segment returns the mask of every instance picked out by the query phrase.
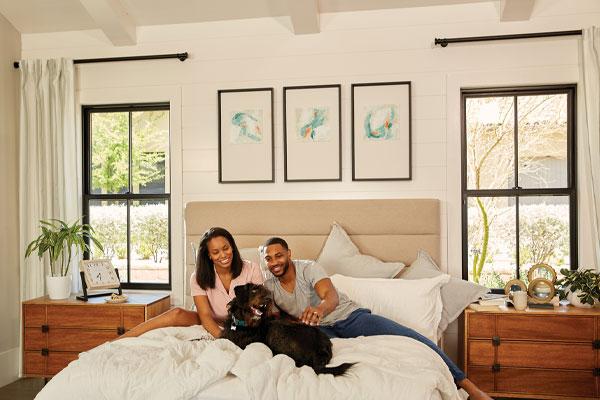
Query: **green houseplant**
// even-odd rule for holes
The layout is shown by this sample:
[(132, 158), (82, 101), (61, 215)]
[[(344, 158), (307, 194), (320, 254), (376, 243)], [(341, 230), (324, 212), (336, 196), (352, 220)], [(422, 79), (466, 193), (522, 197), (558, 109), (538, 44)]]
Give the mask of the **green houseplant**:
[(88, 224), (81, 224), (79, 219), (70, 225), (61, 220), (55, 219), (48, 220), (40, 220), (40, 224), (41, 234), (27, 246), (25, 254), (26, 258), (35, 252), (41, 260), (47, 252), (50, 264), (50, 273), (46, 278), (46, 284), (50, 299), (61, 299), (69, 297), (71, 285), (71, 278), (68, 274), (71, 261), (74, 255), (80, 252), (89, 251), (89, 247), (85, 240), (91, 241), (102, 251), (102, 244), (95, 238), (93, 228)]
[(600, 274), (591, 270), (577, 270), (561, 269), (561, 273), (564, 277), (556, 282), (560, 299), (568, 299), (574, 306), (583, 307), (592, 307), (596, 302), (600, 302)]

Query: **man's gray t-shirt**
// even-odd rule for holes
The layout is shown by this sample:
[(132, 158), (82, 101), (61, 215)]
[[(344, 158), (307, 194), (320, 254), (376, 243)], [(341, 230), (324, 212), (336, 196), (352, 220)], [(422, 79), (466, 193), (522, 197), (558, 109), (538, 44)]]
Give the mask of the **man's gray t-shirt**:
[[(286, 291), (276, 277), (272, 277), (264, 282), (264, 285), (273, 292), (274, 301), (278, 307), (298, 319), (309, 305), (316, 308), (322, 301), (314, 288), (315, 284), (322, 279), (329, 277), (320, 265), (313, 261), (307, 260), (293, 260), (296, 270), (296, 281), (293, 293)], [(359, 307), (344, 294), (338, 291), (339, 303), (335, 310), (326, 316), (321, 320), (320, 325), (331, 325), (346, 318)]]

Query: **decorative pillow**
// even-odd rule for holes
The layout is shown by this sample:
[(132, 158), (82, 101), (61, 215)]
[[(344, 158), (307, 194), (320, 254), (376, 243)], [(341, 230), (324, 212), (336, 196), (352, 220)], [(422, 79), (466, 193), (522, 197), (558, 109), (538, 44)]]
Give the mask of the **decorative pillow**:
[[(489, 292), (489, 288), (453, 277), (441, 288), (441, 296), (443, 304), (442, 316), (439, 327), (440, 333), (446, 330), (447, 326), (456, 319), (469, 304), (477, 300), (484, 294)], [(417, 258), (409, 267), (405, 268), (399, 276), (400, 279), (415, 280), (440, 276), (450, 276), (441, 271), (427, 252), (423, 250), (419, 250)]]
[(334, 222), (331, 231), (319, 256), (317, 261), (325, 270), (330, 275), (339, 274), (352, 277), (361, 278), (392, 278), (398, 274), (406, 265), (400, 262), (383, 262), (376, 258), (368, 255), (361, 254), (359, 250), (342, 227)]
[(375, 278), (367, 279), (353, 278), (340, 275), (332, 275), (331, 279), (335, 287), (345, 294), (356, 303), (362, 307), (370, 309), (372, 313), (385, 317), (405, 326), (410, 327), (433, 341), (437, 342), (437, 328), (439, 324), (443, 307), (439, 288), (450, 280), (450, 276), (438, 276), (434, 278), (411, 281), (398, 279), (379, 279)]
[(241, 248), (239, 249), (240, 255), (243, 260), (247, 260), (253, 263), (260, 265), (261, 259), (259, 249), (258, 247), (253, 247), (251, 248)]

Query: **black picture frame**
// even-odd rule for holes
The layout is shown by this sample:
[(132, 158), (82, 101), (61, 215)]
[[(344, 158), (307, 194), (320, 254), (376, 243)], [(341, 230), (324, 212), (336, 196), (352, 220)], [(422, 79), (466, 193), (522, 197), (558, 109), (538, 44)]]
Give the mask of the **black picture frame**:
[[(311, 182), (342, 181), (342, 127), (341, 104), (341, 84), (328, 84), (326, 85), (288, 86), (283, 88), (283, 130), (284, 164), (284, 182)], [(306, 118), (319, 111), (321, 122), (315, 129), (307, 126), (301, 128), (296, 124), (306, 122)]]
[[(351, 137), (352, 159), (352, 181), (403, 181), (412, 180), (412, 116), (411, 81), (390, 82), (358, 83), (351, 85), (351, 116), (352, 132)], [(382, 115), (386, 115), (385, 121), (378, 130), (371, 130), (370, 122), (379, 119)], [(366, 124), (370, 124), (367, 133)], [(360, 135), (360, 140), (356, 139)], [(358, 125), (359, 120), (362, 124)]]
[[(223, 184), (234, 183), (275, 183), (274, 136), (274, 115), (273, 88), (248, 88), (246, 89), (228, 89), (218, 90), (218, 182)], [(229, 140), (224, 139), (229, 133)], [(230, 124), (225, 124), (226, 120)]]

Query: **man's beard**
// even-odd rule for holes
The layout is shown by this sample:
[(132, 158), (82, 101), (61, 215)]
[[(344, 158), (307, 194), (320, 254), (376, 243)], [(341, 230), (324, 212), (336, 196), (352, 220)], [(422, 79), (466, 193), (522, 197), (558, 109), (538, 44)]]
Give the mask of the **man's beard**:
[(289, 269), (290, 264), (290, 260), (288, 259), (286, 263), (283, 266), (280, 273), (277, 275), (273, 274), (274, 276), (278, 278), (284, 276), (287, 272)]

